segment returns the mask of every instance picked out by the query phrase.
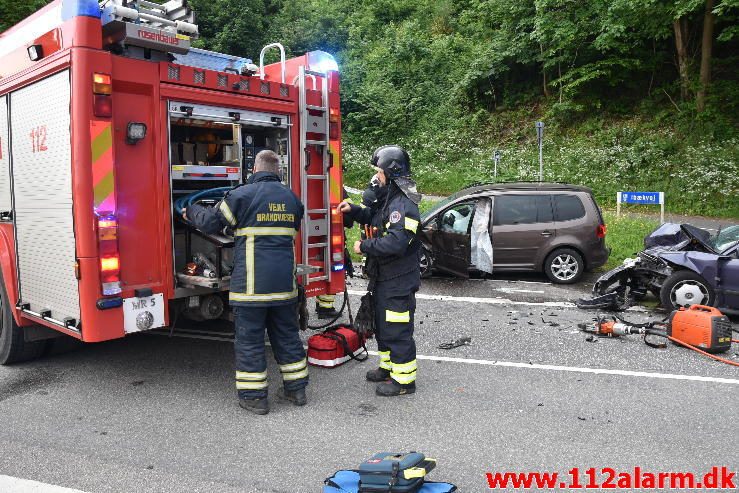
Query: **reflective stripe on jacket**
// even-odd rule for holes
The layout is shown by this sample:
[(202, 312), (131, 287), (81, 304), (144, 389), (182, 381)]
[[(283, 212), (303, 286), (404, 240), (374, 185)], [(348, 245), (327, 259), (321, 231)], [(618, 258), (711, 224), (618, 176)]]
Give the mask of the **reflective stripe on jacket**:
[(281, 183), (277, 175), (261, 171), (251, 176), (246, 185), (237, 187), (227, 193), (224, 198), (217, 206), (210, 208), (194, 205), (187, 208), (187, 216), (196, 227), (208, 233), (216, 233), (228, 225), (234, 230), (234, 267), (231, 279), (230, 304), (244, 306), (273, 306), (295, 302), (297, 297), (296, 269), (294, 239), (299, 229), (304, 212), (304, 208), (298, 197)]
[(350, 214), (353, 219), (361, 224), (369, 224), (381, 232), (377, 237), (363, 240), (360, 247), (361, 251), (368, 255), (368, 262), (376, 260), (379, 266), (375, 281), (383, 281), (395, 278), (413, 271), (420, 271), (419, 260), (420, 243), (418, 236), (420, 225), (420, 214), (417, 204), (408, 198), (395, 184), (391, 182), (387, 198), (380, 207), (363, 208), (352, 204)]

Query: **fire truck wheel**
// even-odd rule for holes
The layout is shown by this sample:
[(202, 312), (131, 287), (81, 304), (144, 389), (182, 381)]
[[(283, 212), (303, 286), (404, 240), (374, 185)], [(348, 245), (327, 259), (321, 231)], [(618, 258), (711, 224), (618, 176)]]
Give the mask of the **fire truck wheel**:
[(24, 335), (21, 327), (17, 325), (11, 311), (11, 307), (6, 294), (4, 281), (0, 272), (0, 364), (5, 365), (24, 361), (28, 361), (39, 357), (43, 352), (46, 346), (46, 341), (28, 342), (24, 340)]

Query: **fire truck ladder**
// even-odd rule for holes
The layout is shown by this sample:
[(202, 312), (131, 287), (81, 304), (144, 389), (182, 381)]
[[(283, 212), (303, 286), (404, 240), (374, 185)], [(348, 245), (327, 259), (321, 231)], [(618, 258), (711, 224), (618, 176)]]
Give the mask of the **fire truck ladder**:
[(127, 20), (157, 28), (184, 32), (193, 35), (197, 35), (198, 29), (194, 23), (195, 17), (185, 0), (170, 0), (164, 4), (160, 4), (146, 0), (104, 0), (99, 4), (105, 15), (105, 20)]
[[(169, 53), (187, 54), (189, 50), (193, 39), (197, 39), (199, 30), (195, 23), (195, 15), (185, 0), (171, 0), (163, 4), (159, 4), (148, 0), (105, 0), (100, 3), (104, 39), (106, 45), (115, 45), (119, 44)], [(177, 40), (174, 44), (169, 38)]]
[[(323, 267), (318, 276), (311, 277), (309, 273), (304, 275), (305, 287), (311, 282), (331, 280), (331, 224), (329, 171), (331, 166), (329, 147), (329, 98), (327, 77), (324, 73), (307, 70), (301, 65), (298, 76), (300, 123), (301, 175), (301, 199), (306, 208), (302, 230), (302, 262), (309, 265), (312, 258), (323, 261)], [(322, 100), (319, 106), (307, 104), (307, 90), (306, 83), (308, 78), (312, 79), (314, 91), (319, 81), (322, 92)], [(309, 174), (307, 171), (310, 165), (310, 146), (317, 147), (322, 157), (321, 174)], [(317, 209), (315, 201), (309, 201), (308, 191), (314, 183), (321, 183), (322, 199)], [(308, 133), (323, 136), (318, 138), (308, 138)], [(309, 204), (315, 208), (308, 208)]]

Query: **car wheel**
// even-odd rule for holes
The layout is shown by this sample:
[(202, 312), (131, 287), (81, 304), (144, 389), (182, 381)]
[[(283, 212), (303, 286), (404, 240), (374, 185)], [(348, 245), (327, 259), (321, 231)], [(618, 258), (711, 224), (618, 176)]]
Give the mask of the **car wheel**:
[(660, 299), (663, 307), (667, 310), (675, 310), (681, 307), (687, 307), (695, 304), (712, 306), (715, 301), (715, 293), (713, 289), (703, 277), (691, 271), (685, 270), (679, 270), (668, 277), (664, 282), (660, 291)]
[(573, 249), (558, 249), (549, 254), (544, 263), (544, 270), (546, 275), (553, 283), (562, 284), (570, 284), (578, 281), (584, 273), (584, 263), (581, 255)]
[(0, 273), (0, 364), (5, 365), (35, 359), (43, 353), (46, 345), (46, 341), (42, 341), (28, 342), (24, 340), (24, 336), (22, 328), (17, 325), (13, 316), (10, 305), (6, 294), (4, 281)]
[(431, 255), (429, 251), (426, 247), (421, 247), (419, 259), (421, 278), (427, 278), (431, 276), (433, 268), (433, 263)]

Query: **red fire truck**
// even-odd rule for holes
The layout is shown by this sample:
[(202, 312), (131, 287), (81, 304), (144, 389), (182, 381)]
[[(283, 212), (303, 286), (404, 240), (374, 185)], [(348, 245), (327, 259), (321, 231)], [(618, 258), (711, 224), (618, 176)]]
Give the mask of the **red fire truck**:
[[(180, 313), (199, 320), (228, 317), (227, 298), (233, 254), (233, 238), (229, 231), (210, 236), (191, 227), (172, 209), (191, 202), (215, 203), (228, 188), (242, 184), (251, 172), (255, 154), (267, 148), (281, 156), (284, 182), (303, 200), (307, 213), (296, 243), (297, 274), (308, 296), (338, 293), (344, 290), (343, 254), (344, 242), (341, 217), (333, 212), (342, 198), (342, 180), (338, 66), (329, 54), (317, 51), (286, 60), (284, 48), (277, 42), (264, 47), (257, 64), (248, 59), (192, 48), (198, 29), (186, 0), (172, 0), (163, 4), (142, 0), (56, 0), (0, 36), (0, 364), (38, 357), (49, 339), (64, 334), (90, 343), (169, 325)], [(275, 56), (279, 50), (280, 62), (264, 65), (265, 53)]]

